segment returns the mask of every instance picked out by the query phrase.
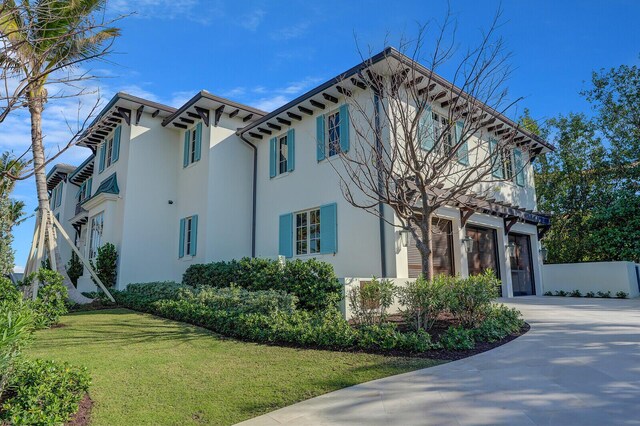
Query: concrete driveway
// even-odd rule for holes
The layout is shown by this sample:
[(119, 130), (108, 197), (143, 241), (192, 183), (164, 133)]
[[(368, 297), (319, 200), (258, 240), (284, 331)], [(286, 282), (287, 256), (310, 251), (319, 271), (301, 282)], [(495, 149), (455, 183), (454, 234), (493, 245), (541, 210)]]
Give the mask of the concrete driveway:
[(494, 350), (462, 360), (426, 369), (374, 381), (337, 391), (290, 406), (242, 423), (246, 425), (417, 425), (434, 424), (583, 425), (640, 424), (640, 300), (586, 299), (547, 297), (527, 297), (508, 300), (508, 304), (521, 310), (532, 328), (527, 334)]

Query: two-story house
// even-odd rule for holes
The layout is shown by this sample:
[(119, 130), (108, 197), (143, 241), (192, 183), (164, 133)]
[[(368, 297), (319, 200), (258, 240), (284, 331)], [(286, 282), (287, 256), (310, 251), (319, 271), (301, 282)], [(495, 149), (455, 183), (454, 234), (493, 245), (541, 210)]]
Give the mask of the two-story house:
[[(416, 277), (420, 270), (420, 258), (416, 248), (402, 231), (363, 210), (353, 207), (343, 198), (335, 160), (340, 152), (348, 154), (354, 135), (348, 96), (367, 103), (369, 89), (358, 78), (359, 73), (388, 58), (410, 61), (396, 50), (388, 49), (269, 113), (201, 91), (178, 110), (121, 93), (106, 106), (79, 143), (91, 149), (93, 155), (70, 175), (81, 189), (69, 214), (62, 218), (78, 228), (78, 245), (92, 259), (101, 243), (112, 242), (119, 251), (118, 289), (135, 282), (178, 280), (190, 264), (252, 256), (273, 258), (280, 255), (290, 259), (315, 257), (333, 264), (338, 277)], [(535, 294), (541, 291), (541, 265), (539, 231), (548, 226), (549, 216), (536, 212), (533, 171), (530, 165), (516, 172), (512, 160), (496, 171), (510, 177), (496, 191), (494, 199), (469, 198), (473, 213), (452, 204), (437, 211), (439, 232), (434, 239), (434, 264), (437, 272), (464, 276), (492, 268), (502, 278), (504, 295)], [(552, 149), (547, 143), (522, 129), (507, 118), (487, 108), (487, 112), (505, 128), (518, 132), (518, 140), (537, 155)], [(489, 145), (499, 136), (486, 131), (468, 143)], [(514, 159), (523, 164), (528, 163), (525, 152), (514, 147)], [(440, 91), (455, 89), (446, 80), (437, 78)], [(434, 121), (445, 106), (433, 104)], [(416, 72), (425, 74), (430, 71), (415, 63)], [(393, 222), (393, 213), (388, 210), (384, 215)], [(92, 287), (89, 279), (82, 286)]]

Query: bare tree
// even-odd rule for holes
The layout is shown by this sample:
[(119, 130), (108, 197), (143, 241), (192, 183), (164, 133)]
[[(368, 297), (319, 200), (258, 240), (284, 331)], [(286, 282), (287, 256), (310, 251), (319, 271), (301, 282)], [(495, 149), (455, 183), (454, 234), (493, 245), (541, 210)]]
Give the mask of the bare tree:
[[(56, 240), (52, 217), (49, 210), (45, 166), (74, 144), (80, 134), (85, 131), (88, 118), (79, 118), (75, 129), (70, 125), (72, 136), (53, 156), (46, 157), (43, 140), (42, 117), (47, 102), (53, 99), (79, 96), (86, 93), (81, 87), (81, 82), (96, 77), (89, 73), (81, 71), (79, 67), (87, 62), (104, 58), (110, 52), (119, 30), (111, 26), (114, 21), (106, 21), (104, 15), (106, 0), (41, 0), (37, 1), (15, 0), (2, 0), (0, 7), (0, 82), (0, 124), (12, 112), (24, 108), (28, 109), (31, 121), (31, 147), (16, 159), (21, 160), (31, 152), (32, 158), (31, 167), (24, 169), (21, 174), (4, 173), (8, 177), (15, 180), (35, 177), (38, 200), (37, 227), (42, 225), (42, 242)], [(50, 258), (59, 272), (64, 275), (70, 298), (78, 303), (90, 300), (80, 294), (71, 283), (61, 262), (57, 244), (48, 244)], [(89, 116), (95, 111), (97, 104), (92, 107)], [(41, 244), (39, 253), (42, 253), (45, 244)]]
[[(345, 90), (350, 111), (353, 135), (350, 150), (340, 155), (340, 167), (333, 165), (340, 177), (342, 193), (350, 204), (380, 217), (393, 226), (399, 226), (411, 232), (422, 259), (422, 273), (428, 278), (433, 277), (432, 235), (434, 213), (442, 206), (456, 206), (463, 210), (472, 212), (478, 209), (478, 200), (494, 198), (502, 182), (520, 177), (526, 164), (535, 153), (529, 152), (529, 145), (516, 143), (522, 140), (518, 126), (502, 115), (519, 100), (509, 101), (505, 84), (510, 73), (509, 57), (502, 39), (496, 36), (500, 15), (498, 11), (486, 34), (482, 34), (478, 45), (459, 55), (455, 48), (455, 24), (448, 14), (443, 25), (436, 27), (432, 37), (429, 25), (420, 27), (416, 40), (403, 42), (398, 50), (386, 48), (381, 59), (361, 54), (365, 65), (357, 77), (362, 88), (372, 88), (354, 93)], [(450, 83), (435, 72), (444, 66), (453, 73)], [(390, 206), (400, 224), (385, 215), (382, 206)], [(427, 56), (424, 47), (426, 41), (433, 41), (433, 50)], [(517, 146), (519, 156), (512, 150)]]

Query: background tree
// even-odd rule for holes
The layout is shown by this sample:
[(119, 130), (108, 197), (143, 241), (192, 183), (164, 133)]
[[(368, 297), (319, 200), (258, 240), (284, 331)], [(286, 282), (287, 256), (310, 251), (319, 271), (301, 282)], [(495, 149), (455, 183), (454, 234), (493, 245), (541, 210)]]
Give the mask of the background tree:
[[(510, 71), (509, 54), (505, 49), (503, 40), (495, 35), (500, 17), (499, 11), (490, 27), (479, 39), (478, 45), (455, 55), (455, 22), (447, 15), (442, 25), (428, 25), (420, 28), (415, 39), (402, 42), (399, 50), (409, 61), (400, 57), (392, 50), (386, 50), (385, 57), (374, 66), (367, 58), (371, 55), (361, 55), (369, 69), (360, 73), (357, 77), (372, 89), (347, 96), (353, 132), (349, 151), (340, 155), (340, 164), (334, 166), (340, 178), (343, 195), (350, 204), (382, 218), (389, 224), (411, 231), (422, 260), (422, 274), (428, 278), (433, 277), (432, 235), (435, 231), (431, 221), (438, 208), (448, 205), (454, 205), (473, 210), (478, 208), (468, 196), (495, 198), (501, 183), (512, 177), (505, 174), (501, 177), (495, 171), (503, 166), (503, 160), (511, 159), (517, 128), (495, 139), (495, 144), (470, 142), (478, 138), (487, 140), (487, 125), (497, 121), (516, 101), (508, 101), (505, 83)], [(433, 119), (431, 105), (446, 103), (446, 116), (438, 116), (437, 125)], [(452, 69), (451, 86), (435, 73), (442, 68)], [(520, 163), (516, 165), (516, 174), (520, 174), (528, 159), (527, 146), (522, 146), (523, 153)], [(427, 40), (433, 41), (430, 53), (423, 47)], [(392, 210), (400, 225), (385, 210), (385, 206)]]
[(14, 271), (14, 252), (11, 246), (13, 239), (12, 231), (14, 226), (19, 223), (24, 213), (24, 203), (21, 201), (11, 200), (10, 195), (15, 185), (15, 181), (8, 178), (3, 174), (6, 171), (10, 173), (17, 174), (27, 165), (24, 161), (17, 161), (10, 153), (6, 152), (0, 156), (0, 274), (6, 275)]
[(78, 257), (73, 251), (71, 257), (67, 265), (66, 270), (69, 277), (74, 286), (77, 288), (78, 280), (83, 273), (84, 268), (83, 265)]
[[(0, 114), (0, 123), (14, 110), (27, 107), (31, 121), (31, 141), (32, 167), (20, 174), (4, 173), (13, 180), (35, 177), (38, 201), (37, 221), (45, 227), (45, 236), (51, 241), (56, 241), (56, 234), (48, 214), (49, 209), (45, 170), (45, 165), (71, 146), (83, 131), (88, 119), (80, 120), (73, 136), (57, 153), (47, 159), (43, 145), (42, 118), (46, 103), (56, 97), (78, 96), (85, 92), (77, 89), (79, 82), (93, 77), (89, 74), (77, 71), (80, 65), (107, 55), (120, 31), (103, 20), (106, 0), (51, 0), (27, 1), (3, 0), (0, 10), (0, 65), (3, 88), (0, 92), (0, 99), (4, 104)], [(64, 275), (70, 298), (78, 303), (89, 301), (74, 288), (67, 275), (56, 244), (54, 250), (48, 255), (56, 258), (57, 271)], [(58, 88), (57, 95), (50, 95), (48, 88)], [(72, 91), (59, 91), (62, 86)]]
[[(554, 212), (551, 229), (545, 237), (544, 244), (548, 250), (548, 263), (562, 263), (592, 261), (613, 261), (617, 260), (640, 261), (640, 186), (640, 70), (634, 66), (623, 66), (609, 70), (593, 73), (591, 87), (582, 92), (596, 113), (591, 117), (581, 114), (571, 114), (552, 119), (544, 126), (537, 127), (539, 132), (553, 135), (557, 150), (536, 162), (536, 188), (539, 209)], [(535, 122), (527, 113), (521, 120), (523, 126), (532, 126)]]

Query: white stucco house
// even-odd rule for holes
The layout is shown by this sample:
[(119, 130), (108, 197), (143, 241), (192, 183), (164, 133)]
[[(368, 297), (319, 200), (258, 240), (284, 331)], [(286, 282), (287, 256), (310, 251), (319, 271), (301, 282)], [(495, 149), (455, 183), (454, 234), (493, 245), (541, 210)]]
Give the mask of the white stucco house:
[[(339, 277), (381, 277), (412, 278), (419, 273), (419, 256), (413, 244), (405, 244), (399, 229), (346, 202), (339, 187), (339, 178), (331, 162), (337, 148), (326, 140), (339, 134), (339, 150), (349, 151), (351, 122), (346, 96), (363, 96), (368, 89), (357, 80), (358, 73), (386, 57), (403, 55), (390, 48), (269, 113), (202, 91), (177, 109), (119, 92), (96, 118), (90, 130), (78, 142), (91, 153), (85, 162), (76, 168), (58, 164), (49, 172), (48, 183), (56, 214), (88, 258), (93, 258), (100, 244), (113, 243), (119, 251), (118, 289), (131, 283), (181, 279), (183, 272), (192, 264), (251, 256), (261, 257), (314, 258), (331, 263)], [(492, 267), (503, 281), (503, 295), (541, 294), (542, 275), (539, 237), (549, 225), (549, 216), (536, 211), (533, 169), (528, 164), (522, 173), (516, 173), (496, 191), (495, 198), (470, 215), (451, 205), (437, 211), (444, 234), (434, 240), (437, 272), (466, 276)], [(538, 156), (553, 147), (494, 111), (493, 117), (504, 127), (518, 132), (518, 140)], [(91, 290), (93, 286), (87, 274), (79, 282), (80, 289)], [(442, 79), (439, 85), (442, 90), (451, 90), (451, 85)], [(65, 262), (71, 256), (62, 241)], [(446, 107), (437, 102), (433, 106), (434, 112)], [(490, 143), (477, 137), (471, 143)], [(417, 72), (428, 72), (417, 64)]]

